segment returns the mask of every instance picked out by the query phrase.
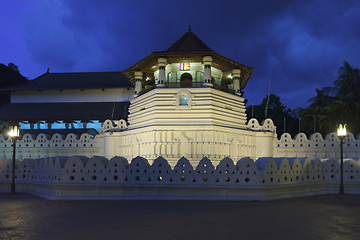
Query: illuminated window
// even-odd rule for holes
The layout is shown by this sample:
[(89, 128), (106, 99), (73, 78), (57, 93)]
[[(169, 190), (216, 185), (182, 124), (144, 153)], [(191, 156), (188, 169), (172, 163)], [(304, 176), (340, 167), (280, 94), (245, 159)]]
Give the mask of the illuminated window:
[(187, 97), (184, 95), (183, 94), (180, 98), (180, 105), (188, 105), (187, 101)]
[(194, 96), (194, 95), (189, 92), (189, 90), (185, 89), (181, 89), (181, 90), (177, 92), (178, 93), (174, 95), (175, 105), (175, 109), (189, 109), (190, 111), (192, 104), (192, 100)]

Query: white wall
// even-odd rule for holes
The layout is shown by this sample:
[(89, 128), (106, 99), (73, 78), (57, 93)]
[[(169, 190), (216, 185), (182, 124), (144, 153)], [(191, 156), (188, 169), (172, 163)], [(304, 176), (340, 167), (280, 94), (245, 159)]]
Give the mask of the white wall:
[[(337, 133), (330, 133), (326, 135), (324, 139), (320, 133), (315, 133), (310, 136), (310, 139), (307, 139), (306, 135), (303, 133), (298, 134), (293, 140), (290, 135), (291, 134), (285, 133), (281, 135), (279, 140), (275, 141), (273, 146), (274, 150), (273, 157), (296, 157), (325, 158), (340, 157), (340, 141), (336, 134)], [(344, 140), (344, 157), (358, 159), (360, 159), (360, 138), (356, 139), (352, 133), (348, 133), (346, 138)]]
[[(212, 200), (269, 200), (327, 194), (339, 194), (340, 168), (338, 159), (329, 159), (325, 160), (305, 158), (261, 158), (256, 161), (249, 158), (243, 158), (235, 163), (229, 158), (222, 159), (218, 164), (213, 164), (208, 158), (203, 158), (196, 164), (192, 164), (185, 158), (177, 159), (175, 167), (171, 168), (166, 159), (160, 157), (150, 164), (147, 159), (139, 157), (129, 160), (119, 156), (109, 159), (97, 156), (91, 158), (75, 156), (69, 157), (54, 157), (43, 159), (28, 159), (16, 162), (16, 187), (18, 192), (27, 192), (50, 199), (123, 199)], [(347, 159), (344, 163), (344, 178), (345, 194), (360, 194), (360, 164), (352, 159)], [(9, 192), (11, 183), (12, 161), (8, 160), (4, 161), (0, 160), (0, 192)]]
[(86, 89), (82, 91), (80, 90), (55, 90), (33, 91), (16, 91), (11, 94), (11, 103), (36, 103), (69, 102), (112, 102), (116, 101), (120, 102), (124, 101), (128, 101), (133, 100), (134, 88), (120, 88), (118, 89)]

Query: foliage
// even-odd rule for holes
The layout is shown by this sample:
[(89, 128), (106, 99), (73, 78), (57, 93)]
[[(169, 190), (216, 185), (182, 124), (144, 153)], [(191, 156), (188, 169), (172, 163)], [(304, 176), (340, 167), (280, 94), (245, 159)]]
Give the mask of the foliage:
[[(20, 73), (18, 66), (13, 63), (9, 63), (8, 66), (4, 65), (5, 64), (0, 64), (0, 88), (2, 88), (26, 83), (28, 81), (27, 78), (23, 77)], [(5, 91), (0, 91), (0, 106), (10, 101), (9, 93)]]
[[(0, 64), (0, 88), (9, 87), (9, 86), (18, 85), (26, 83), (28, 79), (22, 76), (19, 71), (18, 66), (13, 63), (9, 63), (8, 66), (4, 65), (5, 64)], [(9, 91), (0, 91), (0, 107), (5, 104), (9, 102), (10, 102), (10, 96)], [(6, 122), (2, 122), (0, 119), (0, 133), (7, 131), (8, 126)]]
[(334, 87), (326, 87), (321, 90), (316, 89), (317, 95), (308, 101), (312, 104), (308, 107), (299, 111), (299, 115), (302, 119), (304, 130), (308, 135), (314, 133), (314, 130), (325, 135), (330, 132), (335, 132), (339, 123), (341, 121), (347, 124), (349, 131), (356, 135), (356, 134), (360, 133), (360, 70), (351, 66), (348, 62), (344, 62), (342, 66), (338, 70), (339, 76), (334, 82)]
[[(277, 133), (279, 137), (284, 132), (284, 118), (285, 120), (285, 131), (289, 133), (294, 136), (298, 133), (298, 119), (292, 116), (292, 111), (281, 103), (280, 97), (273, 94), (269, 95), (269, 101), (267, 113), (267, 117), (273, 120), (274, 124), (277, 128)], [(265, 120), (265, 113), (267, 101), (267, 97), (265, 97), (260, 105), (251, 105), (247, 107), (246, 111), (248, 120), (252, 118), (252, 116), (258, 120), (260, 124)]]
[[(269, 105), (267, 117), (272, 119), (277, 127), (277, 133), (279, 137), (284, 131), (284, 117), (285, 119), (285, 131), (289, 133), (294, 137), (299, 132), (299, 128), (309, 136), (315, 132), (319, 132), (324, 136), (331, 132), (335, 132), (340, 122), (346, 123), (349, 131), (356, 135), (360, 133), (360, 70), (351, 66), (348, 62), (344, 62), (342, 66), (338, 70), (339, 77), (333, 83), (333, 87), (326, 87), (320, 90), (315, 89), (317, 95), (309, 100), (310, 105), (305, 108), (299, 107), (293, 110), (289, 109), (282, 105), (278, 96), (271, 94), (269, 100)], [(246, 111), (248, 120), (253, 117), (257, 119), (260, 124), (264, 120), (267, 97), (265, 97), (260, 105), (248, 106)]]

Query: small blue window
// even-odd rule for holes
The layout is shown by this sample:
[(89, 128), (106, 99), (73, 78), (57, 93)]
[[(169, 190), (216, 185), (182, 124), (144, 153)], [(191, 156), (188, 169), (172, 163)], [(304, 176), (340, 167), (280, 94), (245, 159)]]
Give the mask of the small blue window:
[(187, 101), (187, 97), (184, 95), (182, 95), (180, 99), (180, 105), (188, 105)]

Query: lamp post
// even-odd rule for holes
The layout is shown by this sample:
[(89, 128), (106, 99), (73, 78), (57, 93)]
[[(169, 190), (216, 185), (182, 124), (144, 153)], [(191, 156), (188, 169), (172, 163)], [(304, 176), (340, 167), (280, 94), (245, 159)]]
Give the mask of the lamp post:
[(9, 134), (13, 141), (13, 151), (12, 174), (11, 192), (12, 194), (16, 193), (15, 190), (15, 163), (16, 147), (16, 143), (19, 137), (19, 127), (17, 126), (12, 126), (10, 130)]
[(340, 185), (339, 194), (344, 194), (343, 174), (343, 148), (344, 138), (345, 138), (347, 133), (346, 130), (346, 124), (342, 125), (343, 124), (339, 124), (339, 126), (337, 130), (337, 135), (341, 142), (340, 145), (341, 150), (341, 154), (340, 177)]

